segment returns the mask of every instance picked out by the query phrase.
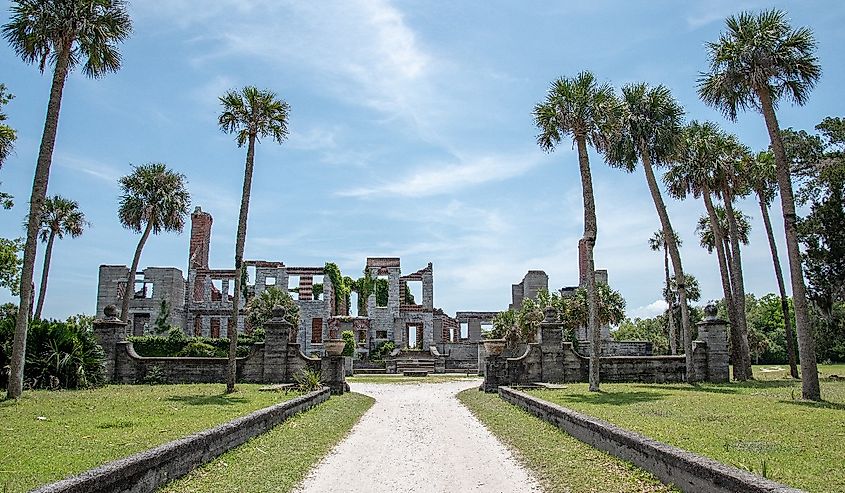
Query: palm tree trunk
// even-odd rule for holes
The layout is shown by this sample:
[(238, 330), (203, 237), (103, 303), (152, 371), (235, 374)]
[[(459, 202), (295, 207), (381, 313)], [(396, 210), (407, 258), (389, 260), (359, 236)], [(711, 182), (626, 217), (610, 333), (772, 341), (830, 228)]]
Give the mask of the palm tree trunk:
[(729, 265), (733, 273), (732, 284), (738, 328), (740, 336), (739, 345), (741, 361), (747, 379), (752, 379), (753, 375), (748, 337), (745, 303), (745, 295), (738, 227), (732, 202), (733, 198), (732, 194), (726, 189), (724, 193), (724, 201), (728, 225), (730, 234), (728, 235), (731, 246), (732, 254)]
[(137, 271), (139, 264), (142, 251), (151, 232), (153, 224), (151, 221), (148, 221), (134, 253), (132, 264), (129, 270), (123, 296), (121, 308), (121, 321), (128, 322), (130, 300), (134, 297), (134, 289)]
[(227, 333), (229, 342), (226, 394), (231, 393), (235, 391), (237, 364), (236, 360), (238, 323), (241, 285), (243, 266), (243, 255), (245, 243), (251, 187), (254, 165), (254, 156), (256, 136), (250, 133), (245, 166), (244, 179), (235, 250), (235, 284), (232, 302), (232, 312)]
[(674, 356), (677, 352), (677, 343), (674, 319), (674, 309), (673, 305), (674, 299), (674, 295), (671, 293), (670, 286), (671, 279), (669, 267), (669, 254), (664, 239), (664, 260), (666, 299), (668, 307), (667, 312), (669, 335), (670, 353)]
[(30, 318), (33, 289), (33, 277), (37, 246), (37, 235), (40, 224), (40, 218), (47, 191), (51, 163), (57, 132), (63, 91), (68, 72), (72, 43), (70, 39), (58, 54), (54, 71), (44, 128), (37, 161), (30, 201), (30, 208), (26, 227), (27, 233), (24, 249), (20, 294), (20, 300), (13, 344), (7, 393), (8, 399), (17, 399), (22, 395), (27, 333)]
[(52, 251), (55, 237), (55, 232), (51, 230), (45, 251), (44, 263), (43, 266), (39, 293), (33, 318), (35, 320), (40, 320), (47, 289), (47, 283)]
[(591, 342), (591, 350), (589, 370), (589, 391), (598, 393), (600, 384), (600, 370), (601, 336), (600, 329), (597, 322), (597, 308), (595, 278), (594, 249), (597, 236), (597, 225), (594, 196), (585, 136), (581, 135), (576, 137), (579, 158), (579, 162), (582, 184), (584, 208), (584, 236), (586, 251), (586, 286), (588, 306), (588, 330)]
[(776, 164), (776, 172), (782, 207), (789, 264), (799, 350), (802, 384), (802, 397), (809, 400), (820, 401), (821, 397), (816, 358), (814, 337), (810, 323), (809, 310), (804, 282), (796, 223), (797, 221), (789, 166), (780, 134), (779, 126), (768, 88), (758, 88), (757, 92), (771, 142)]
[(740, 336), (737, 331), (737, 316), (733, 298), (727, 259), (728, 252), (726, 250), (724, 241), (724, 236), (719, 224), (711, 198), (709, 189), (705, 186), (702, 194), (709, 219), (714, 238), (714, 243), (719, 263), (720, 273), (725, 301), (729, 313), (731, 337), (731, 357), (733, 364), (734, 380), (745, 381), (744, 367), (736, 362), (741, 360), (738, 343)]
[(641, 158), (649, 189), (661, 223), (665, 244), (668, 248), (674, 270), (679, 296), (679, 305), (681, 316), (681, 325), (684, 337), (684, 345), (687, 381), (695, 381), (692, 353), (692, 335), (690, 323), (685, 282), (686, 278), (683, 269), (676, 236), (673, 230), (665, 204), (663, 200), (656, 180), (647, 146), (641, 141), (640, 146)]
[(762, 216), (772, 256), (773, 263), (780, 296), (785, 328), (786, 345), (789, 365), (792, 378), (799, 378), (795, 348), (794, 336), (792, 328), (792, 318), (790, 312), (783, 274), (779, 260), (779, 256), (767, 205), (763, 198), (764, 194), (758, 189), (757, 193)]

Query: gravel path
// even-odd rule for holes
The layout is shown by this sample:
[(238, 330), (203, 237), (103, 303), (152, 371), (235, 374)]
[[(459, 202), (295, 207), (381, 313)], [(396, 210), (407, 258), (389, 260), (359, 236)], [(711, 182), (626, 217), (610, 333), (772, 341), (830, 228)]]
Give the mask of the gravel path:
[(479, 386), (479, 379), (432, 384), (351, 384), (352, 391), (375, 397), (376, 402), (347, 437), (306, 478), (298, 491), (321, 493), (329, 491), (360, 492), (459, 492), (470, 491), (493, 492), (540, 492), (538, 484), (503, 445), (454, 397), (461, 390)]

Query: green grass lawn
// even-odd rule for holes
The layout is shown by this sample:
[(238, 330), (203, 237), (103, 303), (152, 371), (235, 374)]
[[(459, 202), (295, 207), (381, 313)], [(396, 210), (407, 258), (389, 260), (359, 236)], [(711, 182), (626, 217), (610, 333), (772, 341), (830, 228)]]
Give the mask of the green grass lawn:
[(583, 443), (547, 423), (504, 401), (495, 394), (486, 394), (475, 389), (469, 389), (458, 394), (458, 398), (489, 430), (514, 451), (521, 462), (530, 469), (543, 486), (546, 492), (580, 493), (665, 492), (674, 491), (646, 472)]
[(351, 429), (359, 419), (374, 403), (373, 398), (355, 393), (348, 393), (341, 396), (333, 396), (326, 402), (279, 425), (271, 431), (248, 442), (163, 488), (164, 493), (227, 492), (249, 493), (254, 492), (290, 492), (306, 475), (310, 468), (329, 452)]
[(443, 383), (453, 381), (479, 379), (483, 378), (472, 374), (468, 375), (463, 373), (459, 374), (453, 374), (431, 374), (425, 377), (406, 377), (401, 374), (372, 374), (347, 377), (348, 383), (404, 384), (427, 383)]
[(754, 367), (758, 381), (746, 383), (686, 385), (624, 384), (602, 384), (602, 393), (589, 393), (586, 384), (573, 384), (559, 390), (529, 390), (532, 395), (602, 419), (653, 438), (731, 465), (765, 475), (770, 479), (803, 489), (820, 492), (845, 492), (845, 382), (823, 378), (832, 374), (845, 375), (845, 365), (826, 365), (821, 368), (823, 403), (801, 401), (800, 381), (776, 377), (788, 374), (788, 367)]
[(196, 384), (192, 385), (116, 385), (90, 390), (25, 392), (21, 401), (0, 401), (0, 491), (7, 492), (25, 491), (41, 484), (58, 480), (108, 462), (214, 426), (251, 412), (296, 397), (295, 393), (258, 392), (259, 385), (240, 384), (236, 393), (226, 396), (224, 384)]

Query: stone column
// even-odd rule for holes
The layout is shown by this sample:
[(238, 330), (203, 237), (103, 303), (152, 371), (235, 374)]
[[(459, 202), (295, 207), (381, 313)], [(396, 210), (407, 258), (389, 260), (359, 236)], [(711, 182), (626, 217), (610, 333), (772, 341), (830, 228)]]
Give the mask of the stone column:
[(491, 355), (489, 353), (485, 359), (485, 372), (484, 381), (482, 385), (482, 390), (487, 393), (496, 393), (499, 386), (508, 384), (507, 373), (507, 363), (506, 358), (501, 355)]
[(104, 317), (93, 321), (93, 329), (96, 337), (105, 354), (105, 361), (104, 361), (106, 381), (113, 382), (115, 377), (115, 370), (117, 354), (117, 344), (126, 340), (126, 332), (128, 324), (122, 321), (117, 317), (118, 309), (113, 303), (105, 307), (103, 313)]
[(547, 307), (544, 312), (545, 318), (540, 324), (539, 335), (541, 358), (542, 380), (545, 382), (564, 382), (566, 378), (565, 354), (563, 344), (563, 323), (558, 321), (556, 308), (551, 307)]
[(704, 308), (705, 318), (697, 324), (698, 332), (698, 339), (706, 343), (706, 375), (695, 375), (697, 381), (706, 381), (714, 383), (723, 383), (729, 381), (729, 357), (727, 336), (728, 322), (717, 318), (717, 310), (715, 304), (711, 303)]
[(468, 329), (468, 342), (475, 342), (481, 340), (482, 336), (481, 322), (480, 318), (469, 318), (467, 323)]
[(285, 320), (286, 311), (282, 306), (276, 305), (272, 311), (272, 318), (264, 324), (265, 333), (264, 356), (263, 381), (269, 383), (276, 383), (285, 381), (287, 363), (288, 343), (292, 325)]
[(330, 388), (333, 395), (342, 395), (349, 390), (349, 386), (345, 379), (345, 365), (343, 356), (332, 356), (326, 355), (321, 358), (321, 379), (324, 385)]

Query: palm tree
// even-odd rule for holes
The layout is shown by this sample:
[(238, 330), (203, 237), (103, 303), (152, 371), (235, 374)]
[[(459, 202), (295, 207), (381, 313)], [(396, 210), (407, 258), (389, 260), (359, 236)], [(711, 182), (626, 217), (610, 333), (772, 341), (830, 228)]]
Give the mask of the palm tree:
[(701, 74), (698, 85), (699, 96), (704, 102), (721, 110), (729, 118), (735, 121), (738, 111), (753, 109), (762, 112), (767, 127), (776, 164), (776, 174), (780, 194), (790, 271), (801, 369), (803, 398), (818, 401), (821, 397), (815, 352), (815, 343), (811, 326), (796, 226), (797, 219), (789, 167), (775, 110), (776, 103), (784, 96), (799, 105), (805, 104), (822, 71), (815, 53), (816, 44), (812, 31), (808, 28), (792, 29), (783, 11), (773, 9), (755, 15), (747, 11), (726, 20), (727, 32), (722, 33), (718, 42), (708, 43), (710, 71)]
[[(664, 256), (665, 284), (666, 287), (670, 286), (670, 280), (673, 276), (670, 273), (669, 260), (670, 262), (668, 242), (664, 241), (663, 231), (660, 230), (655, 232), (648, 242), (652, 251), (658, 251), (663, 250)], [(675, 297), (670, 295), (668, 288), (664, 290), (664, 297), (667, 304), (667, 312), (670, 352), (673, 355), (677, 354), (677, 333), (674, 318), (674, 310), (673, 306)], [(682, 245), (682, 241), (676, 235), (674, 243), (678, 246)], [(684, 295), (684, 302), (686, 302), (686, 295)]]
[(10, 21), (2, 27), (3, 35), (17, 54), (27, 63), (36, 63), (43, 74), (48, 64), (54, 64), (51, 89), (43, 133), (36, 165), (27, 221), (27, 234), (24, 249), (19, 309), (16, 324), (7, 397), (18, 399), (22, 391), (26, 341), (33, 289), (32, 283), (40, 216), (46, 196), (50, 169), (57, 132), (63, 89), (68, 74), (81, 62), (84, 74), (95, 79), (120, 69), (121, 57), (116, 45), (131, 34), (131, 23), (124, 0), (15, 0), (11, 7)]
[[(674, 231), (654, 173), (654, 166), (666, 165), (675, 153), (682, 129), (683, 109), (665, 86), (650, 87), (645, 83), (628, 84), (622, 88), (622, 99), (627, 109), (620, 137), (614, 144), (608, 154), (608, 161), (631, 172), (635, 170), (637, 160), (641, 161), (646, 179), (661, 225), (662, 239), (667, 240), (664, 244), (672, 261), (675, 278), (686, 279), (683, 269), (676, 235)], [(690, 381), (695, 380), (692, 356), (692, 336), (685, 285), (682, 281), (678, 287), (687, 376)], [(677, 346), (673, 346), (673, 355)]]
[(763, 150), (749, 164), (747, 168), (747, 178), (748, 184), (754, 191), (757, 196), (770, 248), (781, 301), (785, 330), (787, 352), (790, 369), (790, 373), (793, 378), (799, 378), (795, 350), (792, 322), (782, 269), (780, 263), (777, 248), (769, 214), (769, 206), (773, 200), (776, 192), (776, 167), (773, 154)]
[(747, 370), (750, 365), (750, 356), (747, 344), (747, 336), (743, 337), (744, 312), (737, 312), (731, 281), (733, 277), (729, 271), (728, 254), (725, 248), (726, 231), (720, 227), (711, 195), (720, 187), (722, 170), (725, 166), (724, 159), (726, 135), (714, 124), (709, 122), (701, 123), (694, 121), (685, 127), (673, 164), (664, 176), (664, 181), (670, 193), (677, 198), (683, 199), (690, 194), (703, 199), (713, 232), (715, 249), (716, 247), (724, 295), (731, 319), (732, 357), (734, 364), (734, 379), (743, 380), (748, 378)]
[(40, 319), (45, 299), (52, 251), (55, 238), (61, 239), (68, 235), (73, 238), (80, 236), (83, 232), (84, 228), (89, 225), (77, 202), (56, 195), (46, 199), (41, 217), (41, 227), (39, 233), (42, 242), (47, 242), (46, 247), (39, 294), (33, 318)]
[[(704, 214), (698, 220), (696, 228), (696, 232), (698, 233), (701, 247), (706, 249), (709, 253), (713, 253), (715, 246), (715, 239), (708, 214)], [(749, 245), (749, 236), (751, 228), (750, 221), (750, 217), (744, 214), (735, 211), (737, 228), (739, 242), (744, 245)], [(732, 234), (728, 231), (727, 221), (727, 214), (725, 208), (719, 205), (714, 205), (717, 221), (722, 232), (724, 232), (726, 237), (722, 239), (727, 254), (731, 244), (728, 237)]]
[(121, 321), (128, 321), (130, 300), (134, 295), (135, 279), (142, 251), (150, 233), (157, 234), (162, 231), (182, 232), (189, 211), (190, 195), (186, 188), (185, 175), (169, 170), (164, 163), (148, 163), (140, 166), (135, 166), (132, 173), (119, 179), (119, 183), (122, 191), (118, 213), (119, 220), (124, 227), (142, 235), (137, 245), (122, 297)]
[(285, 101), (277, 98), (275, 93), (267, 90), (260, 90), (252, 86), (248, 86), (239, 91), (230, 90), (219, 99), (224, 109), (219, 118), (219, 126), (224, 133), (236, 133), (236, 141), (239, 147), (247, 146), (247, 151), (242, 196), (235, 249), (235, 287), (232, 302), (232, 314), (230, 320), (231, 329), (227, 331), (229, 339), (229, 360), (227, 376), (227, 393), (234, 393), (236, 374), (237, 324), (240, 306), (240, 296), (243, 267), (243, 256), (246, 234), (248, 212), (254, 163), (255, 145), (261, 138), (269, 136), (280, 145), (288, 135), (287, 125), (290, 108)]
[(535, 105), (533, 112), (535, 124), (541, 130), (536, 140), (543, 150), (551, 152), (564, 136), (571, 136), (578, 150), (584, 208), (584, 242), (586, 250), (586, 287), (588, 303), (588, 329), (591, 336), (591, 348), (589, 378), (590, 391), (599, 391), (599, 357), (601, 349), (600, 328), (598, 324), (595, 277), (595, 267), (593, 253), (597, 236), (597, 227), (595, 207), (587, 145), (591, 145), (600, 152), (606, 152), (621, 120), (623, 108), (609, 83), (599, 84), (592, 73), (585, 71), (572, 78), (560, 78), (553, 82), (544, 101)]

